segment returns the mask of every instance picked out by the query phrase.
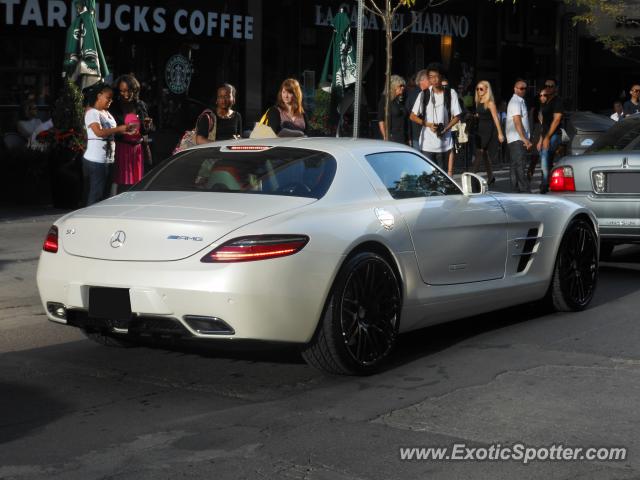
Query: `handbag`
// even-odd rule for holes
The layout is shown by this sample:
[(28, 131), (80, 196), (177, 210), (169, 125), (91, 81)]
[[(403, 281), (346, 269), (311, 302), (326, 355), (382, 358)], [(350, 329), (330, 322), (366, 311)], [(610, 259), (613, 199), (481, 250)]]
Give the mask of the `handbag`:
[(249, 138), (255, 139), (256, 138), (260, 139), (271, 138), (278, 138), (274, 131), (269, 125), (269, 120), (268, 115), (271, 109), (269, 107), (262, 116), (260, 120), (255, 124), (254, 128), (251, 133)]
[(153, 158), (150, 146), (149, 137), (148, 135), (144, 135), (143, 138), (142, 145), (142, 149), (143, 157), (145, 165), (150, 166), (152, 166), (153, 162)]
[(263, 115), (258, 123), (267, 126), (269, 126), (269, 121), (268, 116), (270, 109), (267, 109)]
[(467, 124), (461, 121), (457, 123), (452, 127), (453, 131), (457, 132), (457, 140), (459, 144), (467, 143), (469, 139), (468, 136), (467, 128)]
[[(186, 130), (172, 153), (175, 154), (182, 151), (197, 145), (197, 122), (193, 130)], [(205, 109), (198, 117), (198, 119), (204, 115), (206, 115), (209, 123), (209, 132), (208, 139), (214, 141), (215, 141), (216, 129), (216, 123), (213, 111), (209, 109)]]

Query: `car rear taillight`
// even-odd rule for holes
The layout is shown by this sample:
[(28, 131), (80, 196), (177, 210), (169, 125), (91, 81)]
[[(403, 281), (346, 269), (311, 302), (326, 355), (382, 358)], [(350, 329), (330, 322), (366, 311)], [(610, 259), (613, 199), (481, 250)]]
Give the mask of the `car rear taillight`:
[(254, 261), (282, 257), (294, 254), (301, 250), (309, 241), (309, 237), (302, 235), (263, 235), (261, 236), (251, 236), (234, 239), (214, 249), (202, 258), (200, 262), (211, 263), (224, 263)]
[(573, 171), (572, 167), (566, 166), (562, 166), (556, 168), (552, 171), (550, 180), (549, 189), (552, 191), (575, 191), (575, 185)]
[(43, 250), (52, 253), (57, 253), (58, 249), (58, 228), (52, 225), (48, 232), (43, 245)]

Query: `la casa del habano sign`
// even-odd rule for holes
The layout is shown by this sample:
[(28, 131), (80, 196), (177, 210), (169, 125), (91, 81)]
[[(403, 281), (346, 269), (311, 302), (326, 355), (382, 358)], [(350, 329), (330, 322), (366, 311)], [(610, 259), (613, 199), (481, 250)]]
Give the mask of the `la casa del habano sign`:
[[(442, 35), (449, 35), (454, 37), (465, 38), (469, 32), (469, 21), (466, 16), (440, 13), (411, 11), (406, 13), (397, 13), (394, 17), (392, 31), (400, 31), (413, 22), (409, 32), (417, 34)], [(349, 15), (353, 27), (357, 27), (357, 8), (348, 4), (344, 4), (336, 9), (320, 5), (315, 5), (315, 14), (314, 23), (318, 26), (328, 26), (341, 9)], [(365, 11), (363, 23), (365, 29), (372, 30), (379, 30), (383, 28), (381, 19), (374, 14)]]

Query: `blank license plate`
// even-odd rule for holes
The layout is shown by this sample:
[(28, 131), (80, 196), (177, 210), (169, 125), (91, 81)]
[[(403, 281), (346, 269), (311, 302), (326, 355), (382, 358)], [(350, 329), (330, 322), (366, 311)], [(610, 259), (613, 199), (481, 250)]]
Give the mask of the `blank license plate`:
[(97, 287), (90, 287), (89, 292), (89, 317), (116, 320), (128, 320), (131, 316), (131, 306), (129, 293), (129, 289)]
[(607, 174), (607, 193), (640, 193), (640, 172), (613, 172)]

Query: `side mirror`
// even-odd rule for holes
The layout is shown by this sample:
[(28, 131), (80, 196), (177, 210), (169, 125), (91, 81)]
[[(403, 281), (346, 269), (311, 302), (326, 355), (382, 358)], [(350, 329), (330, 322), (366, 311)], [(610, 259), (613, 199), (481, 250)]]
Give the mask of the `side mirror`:
[(488, 190), (488, 185), (485, 179), (478, 175), (473, 173), (466, 172), (461, 175), (461, 187), (464, 195), (468, 196), (475, 195), (480, 195), (485, 194)]

